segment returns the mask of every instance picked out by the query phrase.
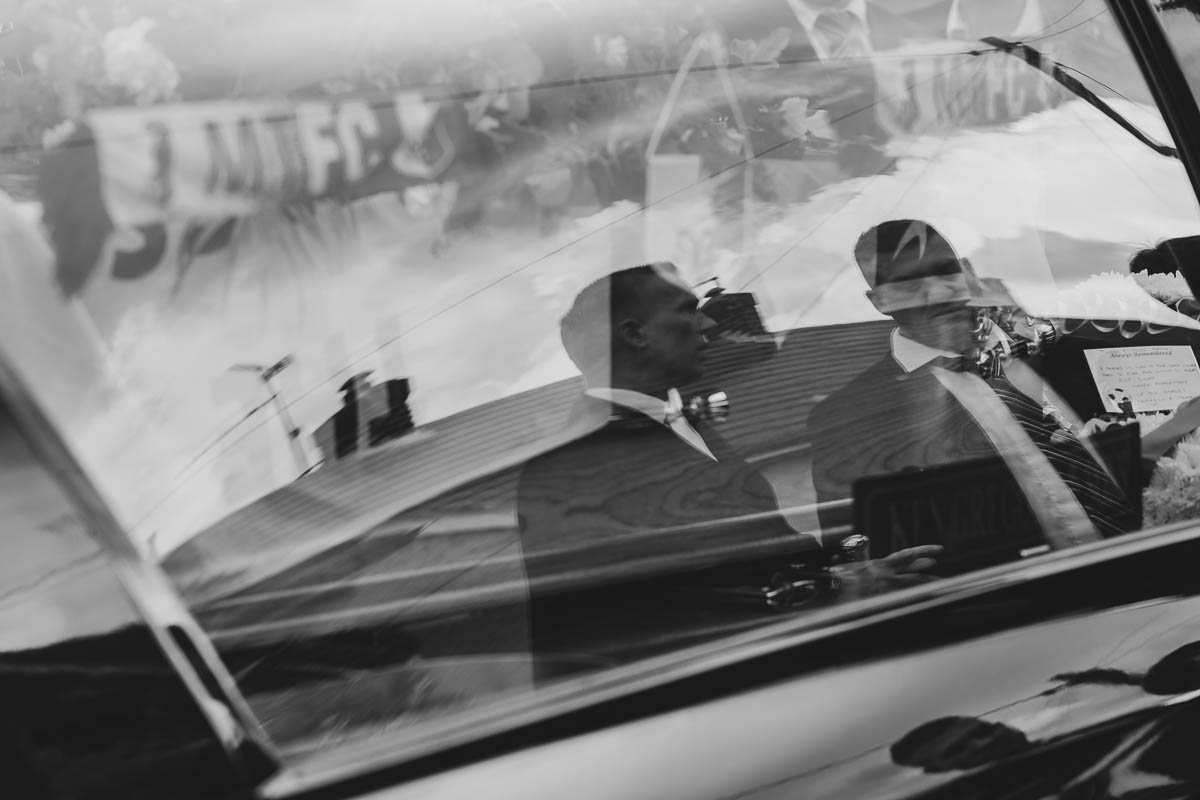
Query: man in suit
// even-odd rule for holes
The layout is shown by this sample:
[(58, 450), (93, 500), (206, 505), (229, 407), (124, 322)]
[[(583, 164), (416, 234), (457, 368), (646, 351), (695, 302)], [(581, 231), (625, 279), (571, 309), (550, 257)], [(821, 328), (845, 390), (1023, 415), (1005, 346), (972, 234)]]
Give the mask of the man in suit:
[[(588, 387), (571, 415), (571, 441), (524, 464), (518, 488), (518, 520), (530, 589), (532, 638), (534, 653), (590, 653), (621, 660), (641, 656), (758, 621), (767, 606), (764, 598), (749, 612), (726, 614), (710, 602), (738, 587), (768, 584), (774, 569), (815, 554), (818, 543), (787, 525), (769, 482), (709, 425), (684, 413), (678, 387), (702, 377), (706, 330), (714, 325), (699, 309), (698, 299), (668, 262), (618, 271), (584, 288), (562, 321), (560, 334), (567, 353), (582, 372)], [(902, 581), (928, 567), (936, 548), (901, 554), (853, 574), (861, 579)]]
[[(1075, 435), (1082, 427), (1070, 410), (1027, 364), (1014, 358), (998, 376), (987, 381), (971, 371), (969, 363), (981, 347), (990, 349), (1004, 335), (995, 329), (981, 342), (974, 303), (984, 292), (971, 267), (935, 228), (919, 220), (891, 220), (869, 230), (858, 241), (854, 255), (870, 288), (867, 294), (877, 308), (898, 322), (887, 355), (814, 408), (807, 423), (813, 439), (813, 479), (820, 504), (851, 499), (853, 483), (861, 478), (959, 464), (975, 459), (1000, 457), (1025, 501), (1045, 536), (1059, 546), (1123, 533), (1138, 523), (1134, 507), (1090, 442)], [(822, 530), (838, 529), (850, 523), (850, 513), (843, 503), (821, 511)]]
[(908, 41), (941, 39), (947, 35), (954, 4), (953, 0), (908, 0), (900, 4), (875, 2), (871, 0), (743, 0), (739, 2), (716, 0), (709, 4), (708, 15), (729, 38), (761, 40), (780, 27), (789, 30), (790, 39), (781, 59), (792, 57), (827, 62), (850, 58), (861, 58), (896, 49)]

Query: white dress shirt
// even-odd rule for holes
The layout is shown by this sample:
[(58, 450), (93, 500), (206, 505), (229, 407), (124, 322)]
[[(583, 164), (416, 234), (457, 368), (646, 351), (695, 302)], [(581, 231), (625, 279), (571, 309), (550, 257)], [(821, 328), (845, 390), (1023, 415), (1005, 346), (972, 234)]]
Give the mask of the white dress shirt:
[(945, 350), (940, 350), (916, 341), (903, 335), (898, 327), (893, 330), (891, 338), (892, 355), (897, 364), (906, 372), (910, 373), (939, 357), (956, 358), (961, 358), (963, 354)]
[(700, 435), (690, 424), (683, 414), (682, 399), (677, 389), (669, 389), (667, 402), (655, 397), (631, 390), (608, 387), (587, 388), (585, 395), (607, 401), (639, 412), (668, 427), (684, 442), (713, 460), (717, 460)]
[[(1050, 408), (1060, 413), (1065, 405), (1062, 401), (1036, 372), (1020, 359), (1011, 359), (1005, 366), (1005, 376), (1008, 381), (1044, 408)], [(892, 334), (892, 356), (902, 369), (910, 373), (939, 357), (960, 358), (963, 354), (934, 348), (904, 336), (900, 329), (895, 329)], [(989, 347), (1010, 342), (1009, 336), (994, 326), (985, 345)], [(1059, 419), (1067, 427), (1073, 427), (1073, 421)]]

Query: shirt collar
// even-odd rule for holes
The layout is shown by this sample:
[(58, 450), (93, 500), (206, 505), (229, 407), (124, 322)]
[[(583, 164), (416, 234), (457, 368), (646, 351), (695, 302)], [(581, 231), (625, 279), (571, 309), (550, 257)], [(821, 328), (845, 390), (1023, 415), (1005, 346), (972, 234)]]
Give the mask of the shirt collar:
[(681, 411), (682, 404), (677, 391), (672, 388), (668, 401), (632, 390), (609, 387), (594, 387), (586, 390), (585, 395), (607, 401), (642, 413), (656, 421), (665, 422), (672, 405), (669, 401), (674, 398)]
[[(963, 354), (934, 348), (904, 336), (899, 328), (892, 331), (892, 354), (894, 359), (906, 372), (910, 373), (939, 357), (959, 358)], [(993, 327), (986, 344), (991, 345), (1008, 341), (1008, 336), (997, 327)]]
[(939, 357), (958, 357), (960, 354), (934, 348), (904, 336), (898, 327), (892, 333), (891, 341), (893, 358), (901, 368), (910, 373)]
[(849, 11), (856, 16), (865, 27), (867, 23), (867, 15), (866, 0), (848, 0), (840, 8), (826, 9), (815, 9), (802, 0), (788, 0), (788, 3), (796, 17), (807, 33), (811, 34), (815, 26), (817, 18), (825, 11), (830, 10), (834, 11), (841, 10)]

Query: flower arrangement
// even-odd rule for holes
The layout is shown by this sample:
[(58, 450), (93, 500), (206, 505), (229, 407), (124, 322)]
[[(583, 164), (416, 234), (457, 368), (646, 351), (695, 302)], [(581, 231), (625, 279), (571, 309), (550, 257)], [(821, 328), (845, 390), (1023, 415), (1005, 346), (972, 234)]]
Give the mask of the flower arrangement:
[[(1118, 339), (1129, 338), (1142, 332), (1154, 334), (1184, 327), (1193, 327), (1200, 309), (1182, 273), (1115, 272), (1111, 271), (1094, 275), (1070, 289), (1041, 300), (1043, 316), (1054, 318), (1068, 334), (1089, 325)], [(1149, 483), (1143, 491), (1143, 526), (1147, 527), (1200, 518), (1200, 410), (1200, 397), (1186, 402), (1172, 412), (1149, 412), (1128, 416), (1121, 414), (1101, 414), (1086, 423), (1084, 431), (1091, 435), (1112, 425), (1137, 423), (1141, 425), (1142, 448), (1144, 458), (1156, 459)]]
[(1153, 297), (1168, 306), (1172, 306), (1181, 299), (1191, 296), (1191, 292), (1182, 274), (1178, 272), (1151, 274), (1145, 271), (1131, 273), (1130, 277), (1144, 290)]
[(1149, 484), (1143, 494), (1143, 524), (1147, 527), (1200, 518), (1200, 432), (1193, 432), (1179, 442), (1172, 453), (1158, 460)]
[(50, 83), (59, 100), (62, 119), (77, 119), (89, 108), (133, 103), (142, 105), (176, 99), (181, 76), (170, 59), (149, 37), (158, 23), (147, 17), (122, 19), (117, 14), (117, 25), (101, 24), (86, 6), (72, 13), (65, 13), (53, 3), (34, 3), (25, 13), (25, 23), (42, 34), (43, 40), (33, 52), (33, 61), (38, 70)]
[[(1200, 518), (1200, 432), (1195, 430), (1181, 438), (1173, 449), (1157, 460), (1148, 485), (1143, 492), (1143, 527), (1149, 527)], [(1167, 307), (1195, 318), (1191, 312), (1196, 304), (1186, 280), (1180, 272), (1152, 274), (1143, 271), (1133, 273), (1128, 277), (1150, 295)], [(1164, 422), (1156, 419), (1154, 428)], [(1175, 414), (1184, 413), (1183, 406)]]
[(1020, 293), (1020, 305), (1035, 316), (1062, 321), (1065, 333), (1072, 333), (1090, 323), (1100, 327), (1100, 321), (1117, 321), (1128, 336), (1142, 328), (1157, 332), (1190, 323), (1181, 319), (1175, 308), (1177, 301), (1191, 293), (1181, 276), (1153, 275), (1108, 271), (1093, 275), (1069, 289), (1050, 294), (1024, 291)]
[(179, 99), (180, 71), (152, 37), (157, 24), (152, 18), (132, 14), (120, 0), (94, 0), (74, 4), (63, 0), (29, 0), (19, 8), (17, 23), (37, 40), (22, 74), (0, 81), (0, 106), (16, 112), (0, 117), (0, 171), (5, 179), (0, 188), (18, 198), (33, 192), (30, 184), (44, 151), (65, 139), (89, 109), (117, 105), (142, 105)]
[(157, 26), (153, 20), (143, 17), (127, 25), (112, 29), (103, 34), (102, 49), (105, 78), (109, 84), (133, 99), (136, 104), (143, 105), (172, 99), (176, 96), (180, 78), (179, 73), (175, 66), (160, 49), (145, 38)]

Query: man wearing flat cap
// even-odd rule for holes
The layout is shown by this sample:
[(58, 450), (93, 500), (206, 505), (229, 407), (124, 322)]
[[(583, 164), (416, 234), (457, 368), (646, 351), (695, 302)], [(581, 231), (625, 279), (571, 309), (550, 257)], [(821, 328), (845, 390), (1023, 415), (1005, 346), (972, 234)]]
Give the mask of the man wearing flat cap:
[(976, 306), (988, 304), (985, 285), (939, 230), (920, 220), (889, 220), (861, 235), (854, 255), (869, 287), (867, 295), (879, 311), (896, 321), (888, 353), (850, 383), (818, 404), (807, 421), (814, 440), (813, 477), (825, 532), (849, 524), (852, 515), (845, 505), (828, 502), (851, 499), (855, 481), (870, 476), (892, 475), (998, 457), (1017, 488), (1010, 495), (1028, 502), (1027, 512), (1053, 544), (1066, 545), (1115, 535), (1137, 526), (1139, 517), (1125, 490), (1118, 486), (1093, 444), (1077, 436), (1082, 426), (1028, 365), (1014, 358), (998, 375), (985, 379), (971, 369), (978, 346), (991, 348), (1003, 334), (995, 329), (983, 343), (973, 337), (978, 321)]

